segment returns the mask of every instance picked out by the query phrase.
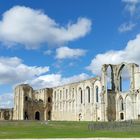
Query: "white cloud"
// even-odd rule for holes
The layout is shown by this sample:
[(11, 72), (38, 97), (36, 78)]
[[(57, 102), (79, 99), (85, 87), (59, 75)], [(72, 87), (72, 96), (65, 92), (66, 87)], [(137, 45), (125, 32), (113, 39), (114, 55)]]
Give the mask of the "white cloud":
[(9, 47), (11, 47), (16, 44), (20, 44), (24, 45), (28, 49), (36, 49), (40, 47), (40, 44), (45, 43), (56, 45), (61, 45), (70, 41), (72, 41), (81, 37), (84, 37), (91, 29), (91, 20), (90, 20), (86, 18), (78, 18), (77, 22), (75, 23), (69, 23), (65, 26), (60, 26), (56, 21), (52, 19), (47, 15), (41, 11), (39, 10), (35, 10), (31, 8), (22, 6), (15, 6), (9, 10), (4, 13), (3, 16), (2, 20), (0, 22), (0, 40), (5, 44), (9, 45)]
[(86, 50), (80, 49), (72, 49), (68, 47), (64, 46), (66, 47), (61, 47), (57, 49), (56, 50), (56, 58), (58, 59), (62, 59), (73, 58), (71, 59), (76, 58), (86, 55), (84, 54), (86, 54)]
[(44, 50), (44, 55), (51, 55), (53, 53), (52, 50), (46, 50), (45, 52)]
[(129, 12), (131, 16), (135, 14), (139, 8), (138, 5), (140, 2), (140, 0), (122, 0), (122, 2), (124, 2), (126, 4), (125, 9)]
[(131, 22), (128, 23), (125, 23), (121, 24), (119, 28), (118, 27), (119, 32), (125, 32), (130, 31), (137, 25)]
[(14, 94), (12, 93), (4, 93), (6, 94), (1, 94), (0, 97), (0, 108), (12, 108), (14, 105)]
[[(49, 87), (54, 87), (70, 83), (76, 82), (90, 78), (88, 77), (90, 76), (84, 73), (80, 73), (82, 74), (71, 76), (73, 77), (62, 77), (62, 75), (60, 74), (51, 74), (40, 76), (31, 80), (31, 79), (24, 82), (22, 83), (27, 83), (31, 85), (35, 89), (37, 89)], [(14, 94), (12, 93), (2, 93), (4, 94), (0, 94), (0, 108), (10, 108), (14, 106)]]
[(116, 51), (114, 50), (106, 52), (102, 54), (98, 54), (92, 59), (91, 64), (86, 68), (89, 70), (93, 73), (98, 75), (102, 74), (100, 73), (101, 71), (101, 66), (104, 64), (118, 64), (122, 62), (134, 63), (132, 62), (139, 64), (140, 66), (140, 34), (138, 34), (135, 39), (128, 41), (127, 46), (122, 50)]
[(49, 71), (49, 67), (45, 66), (47, 67), (44, 67), (30, 66), (23, 64), (23, 63), (21, 59), (17, 57), (0, 57), (0, 84), (6, 84), (13, 83), (22, 82), (28, 79), (31, 79), (37, 76), (39, 76)]
[(84, 73), (80, 73), (82, 74), (72, 76), (70, 77), (62, 77), (62, 75), (60, 74), (51, 74), (40, 76), (37, 78), (33, 80), (29, 80), (24, 83), (28, 83), (36, 89), (41, 88), (50, 87), (54, 87), (70, 83), (76, 82), (90, 78), (88, 77), (90, 76)]

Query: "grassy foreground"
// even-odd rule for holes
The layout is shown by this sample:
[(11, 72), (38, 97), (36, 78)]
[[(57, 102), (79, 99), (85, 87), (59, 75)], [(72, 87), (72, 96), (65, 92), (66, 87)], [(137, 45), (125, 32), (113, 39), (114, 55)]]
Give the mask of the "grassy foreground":
[(140, 123), (136, 125), (135, 125), (130, 128), (126, 130), (125, 129), (121, 129), (111, 130), (113, 129), (107, 130), (100, 130), (92, 131), (88, 129), (88, 124), (91, 122), (74, 122), (58, 121), (49, 121), (48, 124), (43, 123), (45, 122), (35, 121), (0, 121), (0, 138), (9, 138), (7, 139), (14, 138), (65, 138), (67, 137), (72, 138), (99, 137), (117, 137), (115, 138), (124, 137), (126, 138), (131, 137), (140, 137)]

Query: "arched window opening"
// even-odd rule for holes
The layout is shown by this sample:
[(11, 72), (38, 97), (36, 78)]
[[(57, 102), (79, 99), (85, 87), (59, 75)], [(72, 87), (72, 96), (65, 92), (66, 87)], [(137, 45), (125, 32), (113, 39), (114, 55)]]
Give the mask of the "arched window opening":
[(56, 90), (54, 93), (54, 100), (56, 100)]
[(24, 115), (24, 120), (28, 120), (28, 114), (25, 110)]
[(62, 98), (65, 99), (65, 89), (63, 87), (63, 91)]
[(25, 101), (28, 101), (28, 96), (25, 96)]
[(87, 87), (86, 89), (88, 96), (88, 103), (90, 103), (90, 87)]
[(51, 103), (52, 102), (51, 97), (48, 97), (48, 103)]
[(99, 102), (99, 94), (98, 96), (99, 89), (97, 85), (96, 88), (96, 102)]
[(79, 90), (80, 94), (80, 102), (82, 105), (83, 101), (83, 95), (81, 87)]
[(69, 92), (69, 97), (67, 98), (71, 99), (71, 92)]
[(81, 105), (83, 103), (83, 99), (82, 90), (81, 91)]
[(121, 92), (125, 92), (129, 91), (130, 87), (130, 75), (128, 69), (125, 65), (123, 65), (120, 72), (119, 77), (120, 84), (119, 82), (120, 86), (120, 90)]
[(124, 118), (124, 113), (120, 113), (120, 120), (123, 120)]
[(60, 89), (60, 101), (62, 98), (62, 91)]
[(118, 107), (119, 111), (123, 111), (124, 109), (124, 105), (123, 98), (120, 96), (118, 100)]
[(72, 98), (74, 98), (74, 87), (72, 93)]
[(120, 102), (120, 110), (123, 111), (124, 109), (123, 99), (121, 97)]
[(40, 112), (37, 111), (35, 114), (35, 120), (40, 120)]
[(66, 89), (66, 100), (68, 97), (68, 89)]
[(112, 87), (112, 73), (111, 66), (108, 66), (107, 71), (107, 89), (110, 89), (111, 91)]

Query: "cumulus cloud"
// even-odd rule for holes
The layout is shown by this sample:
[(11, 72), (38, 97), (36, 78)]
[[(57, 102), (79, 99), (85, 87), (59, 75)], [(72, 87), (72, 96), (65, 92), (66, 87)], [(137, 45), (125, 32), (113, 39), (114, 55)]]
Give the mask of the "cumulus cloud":
[(1, 94), (0, 97), (0, 108), (10, 108), (14, 106), (14, 94), (12, 93), (4, 93), (6, 94)]
[[(76, 82), (90, 78), (88, 77), (90, 76), (84, 73), (80, 73), (82, 74), (71, 76), (73, 77), (64, 77), (60, 74), (51, 74), (40, 76), (36, 78), (24, 81), (23, 83), (27, 83), (31, 85), (35, 89), (37, 89), (49, 87), (54, 87), (70, 83)], [(9, 108), (14, 107), (14, 94), (12, 93), (2, 93), (4, 94), (0, 94), (0, 108)]]
[(125, 9), (126, 10), (130, 13), (131, 16), (135, 14), (140, 7), (138, 5), (140, 2), (140, 0), (122, 0), (122, 2), (124, 2), (126, 4)]
[(113, 50), (106, 52), (102, 54), (97, 54), (92, 60), (90, 64), (87, 68), (89, 70), (93, 73), (97, 75), (100, 75), (101, 70), (101, 66), (104, 64), (118, 64), (122, 62), (135, 63), (139, 64), (140, 66), (140, 54), (139, 56), (140, 52), (140, 34), (138, 34), (135, 39), (128, 41), (128, 42), (125, 48), (122, 50), (117, 51)]
[(28, 7), (22, 6), (14, 6), (14, 7), (4, 13), (1, 21), (0, 22), (0, 41), (10, 46), (11, 47), (16, 44), (20, 44), (24, 45), (27, 49), (35, 49), (39, 48), (42, 43), (46, 43), (56, 45), (61, 45), (70, 41), (72, 41), (81, 37), (84, 37), (89, 31), (90, 33), (92, 23), (90, 19), (84, 18), (83, 17), (79, 18), (78, 18), (76, 23), (69, 23), (65, 26), (60, 26), (55, 20), (51, 18), (40, 10), (36, 10)]
[(0, 82), (1, 86), (3, 84), (15, 83), (20, 82), (26, 81), (24, 80), (35, 78), (37, 76), (39, 76), (49, 71), (49, 67), (48, 66), (44, 67), (32, 66), (25, 65), (20, 58), (16, 57), (0, 57)]
[(56, 50), (56, 58), (59, 59), (76, 58), (86, 55), (84, 54), (86, 54), (86, 50), (80, 49), (72, 49), (68, 47), (64, 46), (66, 47), (61, 47), (57, 49)]
[(35, 89), (49, 87), (54, 87), (70, 83), (76, 82), (90, 78), (89, 77), (89, 75), (84, 73), (80, 73), (82, 74), (72, 76), (70, 77), (64, 77), (60, 74), (51, 74), (40, 76), (37, 78), (33, 80), (29, 80), (24, 83), (28, 83), (34, 87)]
[(121, 24), (119, 28), (118, 27), (119, 32), (123, 33), (121, 32), (127, 32), (133, 30), (133, 28), (137, 25), (135, 23), (129, 22), (130, 23), (125, 23)]

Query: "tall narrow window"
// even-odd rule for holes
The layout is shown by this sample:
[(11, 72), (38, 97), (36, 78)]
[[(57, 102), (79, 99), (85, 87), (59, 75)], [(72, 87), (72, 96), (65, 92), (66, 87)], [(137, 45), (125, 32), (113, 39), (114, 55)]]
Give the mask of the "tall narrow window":
[(83, 102), (82, 90), (81, 91), (81, 105)]
[(52, 99), (51, 101), (51, 97), (48, 97), (48, 103), (51, 103)]
[(98, 86), (96, 86), (96, 102), (100, 101), (99, 100), (98, 95), (98, 89), (99, 91)]
[(62, 98), (62, 91), (60, 89), (60, 101)]
[(121, 104), (121, 109), (124, 110), (123, 101)]
[(124, 109), (123, 100), (124, 99), (120, 98), (120, 111), (123, 111)]
[(107, 69), (107, 80), (106, 78), (107, 82), (107, 89), (112, 90), (112, 84), (113, 80), (112, 82), (113, 79), (112, 72), (113, 74), (112, 67), (109, 65)]
[(56, 100), (56, 90), (54, 93), (54, 100)]
[(25, 101), (28, 101), (28, 97), (26, 95), (25, 97)]
[(88, 103), (90, 103), (90, 88), (88, 87), (85, 89), (87, 90), (88, 98)]
[(68, 89), (66, 89), (66, 100), (68, 97)]
[(80, 92), (80, 98), (81, 96), (80, 101), (82, 105), (83, 102), (83, 95), (81, 87), (79, 90)]
[(130, 79), (130, 73), (127, 67), (128, 66), (122, 65), (122, 67), (121, 67), (119, 72), (119, 76), (120, 84), (119, 82), (120, 86), (120, 91), (124, 93), (125, 92), (129, 91), (130, 87), (131, 79), (130, 81), (131, 77)]
[(72, 93), (72, 98), (74, 98), (74, 87)]

